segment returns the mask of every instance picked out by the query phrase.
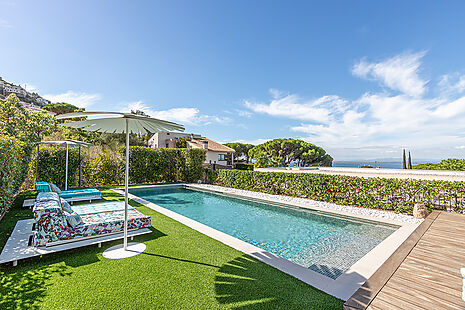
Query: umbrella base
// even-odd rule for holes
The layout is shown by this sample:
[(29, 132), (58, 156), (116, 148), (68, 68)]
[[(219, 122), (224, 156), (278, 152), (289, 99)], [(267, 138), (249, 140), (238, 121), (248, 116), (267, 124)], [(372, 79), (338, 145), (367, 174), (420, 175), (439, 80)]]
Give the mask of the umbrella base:
[(143, 243), (128, 243), (126, 251), (125, 249), (124, 251), (123, 244), (120, 244), (109, 248), (105, 250), (102, 254), (103, 257), (109, 259), (121, 259), (131, 257), (139, 254), (145, 251), (146, 247), (147, 246)]

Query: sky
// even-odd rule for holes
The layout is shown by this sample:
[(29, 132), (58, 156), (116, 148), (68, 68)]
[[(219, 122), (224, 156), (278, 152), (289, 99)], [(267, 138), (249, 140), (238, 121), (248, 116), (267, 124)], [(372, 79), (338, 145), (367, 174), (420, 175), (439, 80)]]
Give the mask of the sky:
[(465, 1), (164, 1), (34, 1), (0, 0), (0, 75), (4, 80), (24, 86), (55, 102), (68, 102), (92, 111), (117, 111), (142, 110), (153, 117), (175, 121), (184, 125), (187, 132), (197, 133), (220, 142), (244, 142), (256, 144), (275, 138), (298, 138), (321, 146), (336, 160), (401, 158), (403, 148), (411, 151), (413, 159), (465, 158), (465, 76)]

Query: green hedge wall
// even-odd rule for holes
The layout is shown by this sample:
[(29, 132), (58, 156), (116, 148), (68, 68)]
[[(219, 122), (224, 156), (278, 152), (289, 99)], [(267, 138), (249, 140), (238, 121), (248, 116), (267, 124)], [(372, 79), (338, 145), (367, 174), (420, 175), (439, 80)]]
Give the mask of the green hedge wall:
[(286, 195), (361, 207), (389, 210), (411, 214), (414, 202), (423, 202), (430, 208), (459, 211), (465, 210), (465, 182), (430, 181), (426, 180), (367, 178), (333, 175), (312, 174), (300, 173), (268, 172), (228, 170), (219, 170), (216, 180), (212, 182), (218, 185), (240, 189), (256, 191), (272, 194)]
[(241, 163), (236, 163), (234, 166), (235, 169), (240, 170), (252, 170), (252, 171), (254, 170), (254, 166), (253, 164)]
[[(174, 182), (178, 181), (195, 182), (204, 177), (204, 169), (202, 165), (206, 157), (206, 151), (202, 149), (169, 149), (163, 148), (155, 149), (137, 146), (130, 146), (129, 182), (133, 184), (144, 183)], [(120, 184), (124, 184), (125, 156), (125, 148), (121, 148), (116, 152), (101, 152), (95, 158), (90, 158), (86, 149), (82, 149), (81, 159), (82, 163), (82, 186), (94, 186)], [(36, 180), (56, 183), (60, 188), (64, 188), (65, 170), (65, 149), (61, 147), (44, 147), (39, 150)], [(72, 187), (78, 186), (79, 174), (79, 160), (78, 149), (69, 149), (69, 156), (68, 185)]]
[(30, 148), (22, 142), (15, 138), (1, 134), (0, 137), (0, 220), (12, 203), (23, 182), (26, 177), (27, 173), (28, 164), (30, 156)]
[[(37, 165), (37, 174), (36, 179), (40, 181), (50, 182), (55, 184), (64, 190), (65, 178), (66, 148), (62, 147), (41, 147), (39, 150)], [(77, 184), (78, 179), (79, 161), (79, 156), (78, 149), (74, 148), (69, 148), (68, 175), (68, 184)]]

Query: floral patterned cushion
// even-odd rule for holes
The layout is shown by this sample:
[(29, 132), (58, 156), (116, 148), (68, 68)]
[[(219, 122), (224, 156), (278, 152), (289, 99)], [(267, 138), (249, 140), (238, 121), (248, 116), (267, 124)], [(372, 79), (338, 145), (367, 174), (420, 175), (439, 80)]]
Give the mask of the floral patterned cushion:
[[(81, 223), (78, 223), (78, 214), (72, 213), (67, 215), (57, 201), (52, 200), (41, 202), (36, 202), (33, 210), (35, 219), (37, 224), (37, 229), (34, 235), (34, 246), (43, 246), (50, 242), (79, 238), (84, 237), (96, 236), (109, 233), (118, 233), (123, 231), (124, 221), (124, 211), (111, 211), (80, 215)], [(134, 209), (128, 210), (128, 229), (131, 230), (150, 227), (151, 223), (151, 218)]]
[(60, 198), (58, 194), (53, 192), (39, 192), (35, 200), (36, 202), (40, 202), (53, 200), (59, 202), (60, 200)]

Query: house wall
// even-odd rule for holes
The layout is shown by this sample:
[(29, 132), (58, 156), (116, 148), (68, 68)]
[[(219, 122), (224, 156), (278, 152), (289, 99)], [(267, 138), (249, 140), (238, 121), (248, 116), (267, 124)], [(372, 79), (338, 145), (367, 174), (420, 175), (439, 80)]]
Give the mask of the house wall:
[(221, 161), (218, 160), (218, 155), (221, 154), (225, 154), (225, 157), (227, 153), (226, 152), (208, 151), (207, 151), (205, 164), (206, 163), (215, 163), (223, 165), (227, 165), (227, 160)]
[(190, 136), (190, 134), (183, 133), (163, 132), (159, 132), (161, 133), (156, 133), (149, 139), (148, 143), (150, 147), (155, 148), (161, 147), (162, 148), (166, 148), (166, 141), (167, 139), (178, 138), (184, 138)]

